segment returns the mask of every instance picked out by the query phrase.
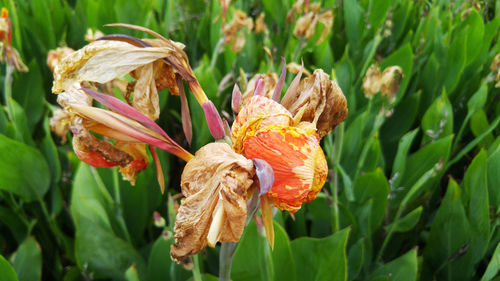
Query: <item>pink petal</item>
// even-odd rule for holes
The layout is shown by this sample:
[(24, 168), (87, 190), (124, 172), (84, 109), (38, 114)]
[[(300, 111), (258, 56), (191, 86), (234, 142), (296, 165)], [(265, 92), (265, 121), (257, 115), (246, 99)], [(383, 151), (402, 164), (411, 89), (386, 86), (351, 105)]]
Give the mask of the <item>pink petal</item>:
[(285, 78), (286, 78), (286, 62), (284, 58), (282, 56), (282, 63), (283, 65), (279, 80), (275, 89), (272, 99), (275, 101), (279, 103), (281, 98), (281, 94)]
[(299, 85), (300, 79), (302, 75), (304, 69), (303, 66), (303, 62), (301, 68), (299, 72), (293, 80), (286, 92), (282, 100), (282, 104), (289, 104), (292, 102), (287, 100), (295, 97), (295, 94)]
[(256, 168), (256, 174), (258, 178), (260, 183), (260, 187), (259, 196), (261, 196), (265, 194), (270, 190), (273, 185), (274, 181), (274, 172), (272, 166), (266, 161), (262, 159), (254, 158), (252, 160)]
[(232, 109), (234, 113), (238, 114), (240, 110), (242, 95), (240, 90), (237, 84), (235, 84), (233, 89), (232, 96)]
[(256, 82), (255, 81), (255, 86), (253, 95), (262, 95), (264, 91), (265, 86), (264, 81), (262, 77), (263, 76), (259, 76)]
[(223, 123), (221, 118), (215, 106), (212, 101), (208, 100), (202, 104), (202, 108), (203, 108), (209, 129), (212, 135), (216, 140), (223, 139), (224, 139), (225, 136)]

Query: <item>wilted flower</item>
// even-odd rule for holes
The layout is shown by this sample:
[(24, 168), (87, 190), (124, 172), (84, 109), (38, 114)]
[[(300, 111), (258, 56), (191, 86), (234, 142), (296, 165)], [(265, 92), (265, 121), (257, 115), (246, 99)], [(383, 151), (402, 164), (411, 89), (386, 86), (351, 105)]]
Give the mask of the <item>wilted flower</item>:
[(301, 70), (302, 68), (303, 74), (304, 74), (308, 77), (311, 76), (311, 73), (306, 69), (300, 65), (294, 62), (291, 62), (287, 64), (287, 71), (294, 74), (298, 74)]
[(2, 63), (5, 62), (10, 65), (14, 67), (17, 71), (21, 71), (25, 72), (29, 71), (28, 67), (24, 63), (21, 58), (17, 50), (11, 46), (12, 30), (11, 22), (6, 8), (2, 8), (1, 12), (0, 23), (0, 49), (1, 53), (0, 56), (0, 60)]
[(257, 18), (255, 24), (255, 33), (259, 34), (260, 33), (265, 32), (267, 29), (265, 22), (265, 14), (262, 12)]
[(318, 70), (311, 77), (300, 81), (301, 72), (293, 81), (283, 99), (282, 104), (278, 103), (275, 98), (279, 101), (279, 95), (273, 95), (273, 100), (263, 95), (254, 95), (247, 104), (243, 106), (233, 124), (231, 137), (235, 151), (250, 159), (258, 158), (267, 161), (271, 166), (274, 172), (274, 183), (272, 187), (265, 195), (271, 198), (275, 206), (293, 213), (300, 209), (302, 203), (308, 202), (315, 198), (325, 182), (328, 169), (324, 154), (319, 144), (320, 136), (326, 134), (336, 125), (344, 120), (347, 114), (347, 110), (345, 98), (335, 82), (327, 80), (329, 76)]
[(71, 118), (71, 114), (68, 112), (64, 110), (59, 108), (59, 109), (54, 110), (53, 115), (50, 119), (50, 125), (51, 131), (52, 131), (61, 138), (61, 143), (65, 144), (67, 140), (66, 136), (67, 134), (70, 130)]
[(381, 91), (382, 96), (386, 96), (389, 100), (393, 100), (399, 88), (399, 84), (403, 75), (402, 69), (398, 66), (392, 66), (388, 67), (381, 73), (379, 68), (375, 63), (369, 67), (363, 80), (362, 88), (365, 94), (365, 97), (369, 98)]
[(223, 28), (224, 38), (224, 44), (228, 45), (232, 44), (231, 49), (232, 51), (237, 52), (241, 51), (245, 44), (245, 37), (242, 29), (245, 27), (247, 28), (247, 32), (250, 32), (253, 28), (254, 24), (252, 18), (247, 17), (247, 14), (239, 10), (235, 10), (233, 20)]
[(182, 194), (186, 197), (182, 200), (176, 219), (175, 230), (175, 243), (171, 248), (171, 257), (179, 262), (189, 255), (197, 254), (208, 245), (213, 247), (218, 242), (238, 242), (242, 234), (247, 216), (247, 194), (252, 184), (255, 173), (252, 161), (234, 152), (228, 144), (222, 143), (210, 143), (197, 151), (194, 158), (187, 163), (182, 174), (181, 181)]
[[(318, 41), (317, 40), (317, 44), (320, 44), (328, 34), (332, 28), (334, 17), (331, 10), (320, 12), (321, 7), (319, 3), (313, 3), (309, 5), (310, 11), (306, 11), (304, 15), (299, 18), (296, 23), (294, 28), (293, 33), (296, 37), (303, 37), (309, 40), (314, 33), (316, 29), (318, 22), (323, 25), (323, 29)], [(296, 10), (297, 8), (294, 4), (294, 8), (291, 10)]]

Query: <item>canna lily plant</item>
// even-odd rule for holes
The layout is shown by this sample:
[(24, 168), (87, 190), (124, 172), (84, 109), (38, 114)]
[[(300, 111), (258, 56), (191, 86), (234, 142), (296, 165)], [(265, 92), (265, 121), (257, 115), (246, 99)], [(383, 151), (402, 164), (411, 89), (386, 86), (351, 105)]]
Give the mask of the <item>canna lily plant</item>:
[[(58, 102), (64, 109), (67, 126), (73, 134), (73, 149), (80, 160), (97, 167), (119, 166), (122, 176), (133, 183), (137, 174), (148, 165), (147, 147), (156, 166), (158, 180), (163, 193), (164, 188), (163, 175), (155, 147), (170, 152), (187, 162), (181, 177), (181, 192), (184, 197), (177, 212), (174, 230), (175, 243), (171, 247), (171, 258), (180, 263), (187, 261), (189, 256), (199, 253), (208, 245), (212, 247), (221, 241), (220, 280), (229, 280), (232, 256), (236, 242), (241, 238), (244, 228), (259, 208), (269, 243), (273, 246), (272, 212), (270, 204), (293, 213), (300, 209), (301, 204), (314, 199), (325, 182), (329, 170), (319, 140), (347, 117), (346, 100), (337, 84), (321, 70), (316, 70), (312, 76), (301, 80), (302, 69), (295, 78), (281, 100), (281, 94), (286, 74), (285, 62), (279, 80), (269, 83), (259, 75), (252, 86), (251, 96), (244, 97), (236, 85), (233, 94), (232, 106), (237, 116), (231, 128), (224, 124), (215, 106), (206, 96), (191, 69), (182, 44), (169, 40), (154, 32), (137, 26), (113, 24), (143, 31), (153, 35), (156, 39), (140, 39), (118, 34), (104, 36), (77, 51), (68, 54), (55, 65), (53, 92), (59, 93)], [(182, 79), (186, 82), (204, 111), (207, 123), (215, 142), (207, 144), (193, 155), (170, 138), (154, 121), (159, 115), (158, 92), (167, 87), (172, 94), (178, 94), (181, 99), (183, 127), (186, 138), (190, 141), (190, 119)], [(125, 93), (122, 100), (96, 91), (100, 86), (128, 74), (136, 79), (129, 88), (133, 88), (133, 100)], [(92, 106), (93, 99), (102, 104), (105, 108)], [(102, 135), (107, 139), (99, 139), (92, 132)]]

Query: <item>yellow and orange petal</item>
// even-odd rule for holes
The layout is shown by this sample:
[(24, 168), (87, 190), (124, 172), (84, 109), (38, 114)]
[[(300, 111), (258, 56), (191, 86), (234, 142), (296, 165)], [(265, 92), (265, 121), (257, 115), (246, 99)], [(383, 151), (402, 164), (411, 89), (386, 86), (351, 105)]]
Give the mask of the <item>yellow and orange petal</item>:
[(319, 143), (319, 137), (313, 130), (309, 130), (307, 126), (301, 127), (296, 127), (273, 125), (262, 128), (249, 135), (243, 142), (243, 155), (250, 159), (257, 158), (265, 160), (273, 167), (275, 179), (273, 186), (266, 195), (272, 199), (275, 206), (283, 210), (287, 210), (294, 213), (300, 209), (301, 205), (314, 199), (325, 183), (328, 171), (327, 163), (323, 152)]
[(231, 137), (234, 150), (238, 153), (242, 153), (243, 149), (243, 142), (248, 135), (252, 135), (254, 133), (260, 128), (272, 125), (277, 125), (288, 126), (293, 124), (293, 118), (289, 111), (280, 104), (270, 99), (263, 96), (253, 96), (248, 103), (241, 109), (232, 126), (231, 133)]

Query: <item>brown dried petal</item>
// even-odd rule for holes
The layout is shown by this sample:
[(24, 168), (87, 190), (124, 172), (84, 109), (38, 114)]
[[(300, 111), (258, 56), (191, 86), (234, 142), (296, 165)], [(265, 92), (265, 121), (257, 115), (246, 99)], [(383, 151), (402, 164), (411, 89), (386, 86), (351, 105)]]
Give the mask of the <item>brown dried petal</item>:
[(153, 68), (153, 64), (147, 64), (135, 70), (135, 72), (139, 79), (135, 82), (134, 93), (132, 104), (133, 107), (153, 120), (158, 119), (160, 113), (159, 104), (159, 99), (155, 81), (154, 82)]
[(500, 69), (500, 53), (498, 54), (497, 54), (494, 58), (490, 67), (490, 70), (493, 72)]
[(265, 22), (265, 14), (262, 12), (258, 17), (256, 20), (255, 25), (255, 33), (260, 33), (266, 31), (267, 29)]
[(88, 28), (84, 37), (84, 40), (88, 42), (92, 42), (99, 38), (104, 36), (104, 35), (100, 30), (96, 30), (94, 31), (90, 28)]
[(372, 64), (368, 69), (363, 80), (362, 88), (366, 97), (369, 98), (374, 95), (378, 93), (380, 90), (381, 85), (380, 81), (381, 75), (379, 67), (375, 64)]
[[(347, 117), (347, 102), (341, 90), (338, 86), (336, 82), (329, 79), (329, 75), (318, 69), (316, 69), (312, 76), (301, 80), (298, 89), (295, 94), (295, 97), (291, 97), (283, 100), (282, 104), (286, 108), (295, 116), (299, 118), (297, 121), (302, 121), (310, 122), (316, 126), (318, 135), (322, 137), (332, 130)], [(297, 114), (301, 114), (301, 116), (296, 116)]]
[(318, 44), (320, 44), (329, 33), (333, 25), (334, 16), (333, 15), (331, 10), (328, 10), (318, 15), (318, 21), (324, 25), (321, 35), (317, 43)]
[(116, 148), (111, 144), (105, 141), (99, 139), (92, 134), (85, 128), (83, 124), (83, 120), (79, 117), (75, 117), (71, 126), (71, 129), (73, 133), (73, 143), (74, 149), (85, 153), (94, 152), (98, 154), (107, 161), (112, 162), (124, 167), (133, 161), (133, 157), (127, 153)]
[[(287, 71), (291, 73), (296, 74), (300, 72), (301, 67), (302, 66), (294, 62), (289, 62), (291, 63), (287, 63)], [(303, 73), (308, 77), (312, 76), (311, 75), (311, 74), (307, 69), (303, 68)]]
[(57, 66), (54, 73), (54, 82), (52, 90), (56, 94), (66, 89), (72, 84), (76, 82), (87, 81), (97, 82), (102, 84), (110, 81), (115, 78), (123, 76), (140, 66), (150, 63), (156, 60), (170, 56), (175, 53), (175, 49), (168, 47), (153, 47), (145, 48), (137, 47), (125, 42), (101, 40), (93, 42), (81, 49), (66, 56)]
[(241, 237), (246, 220), (247, 212), (246, 199), (248, 190), (253, 183), (252, 179), (255, 173), (252, 161), (234, 152), (229, 145), (222, 143), (210, 143), (199, 150), (193, 159), (188, 162), (184, 169), (181, 179), (182, 192), (185, 197), (182, 201), (176, 217), (176, 223), (174, 229), (175, 244), (171, 248), (171, 257), (180, 263), (187, 256), (199, 253), (208, 243), (207, 236), (213, 223), (217, 225), (218, 221), (212, 221), (217, 210), (217, 216), (222, 219), (220, 231), (217, 236), (217, 241), (224, 242), (237, 242)]
[(59, 94), (57, 98), (57, 101), (64, 109), (72, 104), (77, 104), (90, 106), (92, 103), (92, 98), (88, 95), (82, 91), (80, 90), (81, 86), (79, 83), (74, 83), (76, 84), (71, 85), (66, 91)]
[(236, 52), (241, 50), (245, 43), (245, 39), (242, 30), (245, 26), (247, 28), (247, 32), (250, 32), (253, 28), (253, 22), (252, 18), (248, 18), (246, 14), (239, 10), (235, 10), (233, 20), (223, 28), (223, 33), (225, 34), (224, 38), (224, 42), (226, 45), (233, 44), (232, 50)]
[(255, 74), (247, 84), (247, 86), (242, 96), (241, 107), (245, 106), (253, 96), (255, 85), (259, 77), (262, 77), (264, 85), (264, 90), (262, 94), (262, 96), (264, 96), (268, 98), (272, 98), (274, 91), (278, 81), (278, 76), (274, 73), (270, 73), (266, 74)]
[(297, 20), (293, 33), (296, 37), (306, 37), (304, 38), (308, 39), (311, 37), (314, 32), (316, 24), (318, 20), (316, 13), (312, 12), (308, 12)]
[(398, 66), (392, 66), (385, 69), (384, 70), (381, 76), (380, 80), (381, 88), (381, 92), (383, 96), (387, 96), (390, 99), (394, 98), (399, 88), (399, 84), (402, 78), (403, 74), (402, 69)]

